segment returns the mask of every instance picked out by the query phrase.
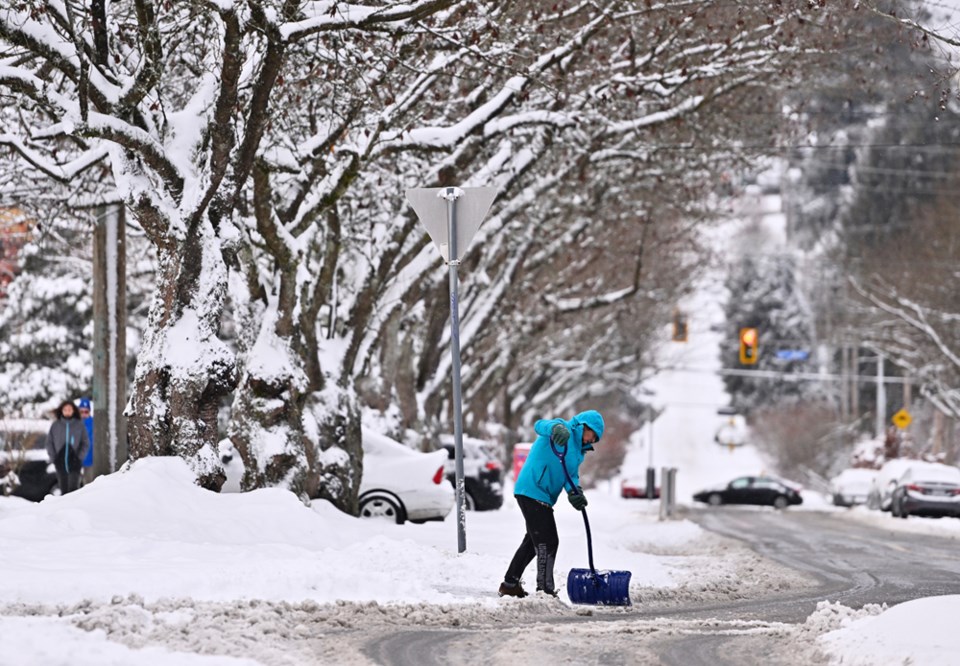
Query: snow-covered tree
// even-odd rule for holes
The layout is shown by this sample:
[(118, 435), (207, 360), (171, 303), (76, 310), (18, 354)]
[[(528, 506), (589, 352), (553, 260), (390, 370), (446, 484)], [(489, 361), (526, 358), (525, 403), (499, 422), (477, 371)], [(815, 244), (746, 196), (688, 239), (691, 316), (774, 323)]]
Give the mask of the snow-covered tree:
[[(660, 301), (671, 301), (697, 212), (695, 203), (742, 141), (772, 128), (742, 111), (774, 104), (771, 86), (797, 75), (807, 55), (820, 52), (847, 29), (816, 3), (651, 3), (641, 0), (506, 5), (492, 1), (419, 0), (411, 3), (266, 1), (165, 3), (120, 1), (109, 3), (22, 5), (0, 11), (0, 88), (5, 145), (22, 168), (5, 173), (5, 196), (30, 197), (29, 184), (44, 176), (56, 186), (43, 195), (68, 207), (94, 205), (119, 196), (157, 251), (157, 287), (140, 354), (130, 413), (131, 455), (176, 454), (190, 460), (203, 486), (218, 487), (223, 477), (214, 453), (217, 405), (233, 393), (231, 436), (248, 466), (247, 487), (280, 483), (353, 509), (360, 470), (358, 381), (375, 393), (386, 384), (381, 360), (402, 359), (393, 393), (425, 423), (443, 413), (449, 360), (443, 357), (445, 305), (438, 259), (402, 196), (408, 186), (496, 184), (501, 195), (464, 263), (463, 353), (476, 415), (485, 416), (491, 397), (506, 391), (510, 402), (568, 404), (612, 381), (630, 384)], [(226, 345), (219, 330), (228, 294), (239, 332), (236, 351)]]

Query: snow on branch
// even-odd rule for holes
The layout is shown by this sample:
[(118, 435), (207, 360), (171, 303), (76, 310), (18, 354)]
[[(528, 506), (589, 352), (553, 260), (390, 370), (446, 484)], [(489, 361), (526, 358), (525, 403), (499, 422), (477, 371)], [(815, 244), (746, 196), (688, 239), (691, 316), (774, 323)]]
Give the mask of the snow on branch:
[(7, 134), (0, 134), (0, 145), (6, 145), (10, 147), (23, 157), (30, 164), (50, 177), (61, 182), (67, 182), (108, 155), (108, 151), (105, 147), (101, 147), (89, 150), (69, 162), (61, 164), (49, 161), (37, 152), (31, 149), (15, 136)]
[[(448, 126), (418, 128), (398, 133), (384, 134), (384, 141), (398, 143), (406, 147), (418, 147), (438, 149), (449, 149), (462, 143), (467, 136), (477, 131), (499, 115), (510, 103), (531, 86), (537, 77), (571, 54), (581, 49), (606, 23), (608, 16), (601, 14), (579, 30), (563, 44), (539, 56), (524, 73), (513, 76), (506, 80), (500, 90), (487, 101), (458, 122)], [(541, 124), (548, 119), (554, 122), (561, 119), (564, 124), (570, 124), (566, 116), (551, 116), (543, 115), (538, 118), (532, 118), (527, 122)]]
[[(930, 28), (913, 19), (897, 16), (895, 11), (887, 9), (882, 10), (870, 3), (863, 3), (868, 10), (887, 20), (891, 21), (905, 27), (917, 30), (930, 38), (951, 46), (960, 46), (960, 39), (946, 36), (938, 30)], [(945, 7), (949, 5), (942, 5)]]
[(334, 0), (326, 0), (307, 3), (301, 11), (306, 18), (280, 25), (279, 30), (283, 38), (292, 42), (317, 33), (350, 29), (370, 28), (386, 24), (421, 20), (457, 4), (457, 0), (422, 0), (411, 3), (407, 2), (393, 3), (385, 7), (372, 7), (341, 2)]
[(572, 126), (577, 123), (577, 119), (569, 114), (546, 111), (540, 110), (506, 116), (490, 122), (486, 126), (484, 130), (487, 137), (500, 133), (504, 133), (522, 126), (543, 125), (550, 125), (562, 128)]
[[(139, 128), (112, 116), (90, 112), (85, 122), (81, 120), (82, 115), (79, 103), (55, 92), (43, 81), (32, 74), (19, 68), (0, 66), (0, 86), (25, 94), (53, 112), (60, 114), (62, 119), (56, 127), (59, 132), (90, 138), (99, 138), (113, 142), (137, 154), (164, 179), (177, 196), (182, 192), (183, 178), (172, 163), (165, 156), (163, 147), (150, 134)], [(44, 136), (52, 134), (49, 129)]]
[(893, 316), (918, 332), (934, 344), (938, 351), (956, 367), (960, 369), (960, 357), (953, 351), (927, 319), (925, 309), (920, 304), (900, 296), (892, 289), (890, 296), (897, 305), (888, 303), (859, 284), (857, 280), (850, 278), (851, 284), (859, 294), (884, 312)]
[(705, 96), (695, 96), (686, 99), (674, 107), (649, 114), (624, 122), (611, 124), (606, 131), (607, 136), (630, 132), (653, 125), (663, 123), (681, 116), (697, 109), (705, 100)]
[(571, 312), (608, 306), (614, 304), (627, 298), (637, 292), (637, 286), (635, 286), (613, 291), (600, 295), (582, 298), (574, 298), (568, 297), (558, 298), (548, 295), (544, 295), (544, 300), (549, 304), (561, 312)]
[(530, 80), (526, 77), (516, 76), (510, 78), (496, 95), (455, 124), (445, 127), (423, 127), (404, 132), (384, 133), (384, 142), (397, 141), (408, 147), (418, 146), (439, 149), (447, 149), (458, 145), (469, 135), (481, 127), (508, 105), (515, 95), (523, 90)]

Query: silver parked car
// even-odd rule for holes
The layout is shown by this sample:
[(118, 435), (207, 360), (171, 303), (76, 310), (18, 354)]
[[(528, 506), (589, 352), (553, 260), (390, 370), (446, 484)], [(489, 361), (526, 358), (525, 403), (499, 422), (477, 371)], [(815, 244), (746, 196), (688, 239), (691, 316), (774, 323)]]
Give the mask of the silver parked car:
[(883, 464), (872, 481), (867, 500), (868, 509), (886, 511), (890, 510), (892, 494), (897, 485), (897, 481), (910, 465), (920, 461), (910, 459), (899, 458), (889, 460)]
[(921, 515), (938, 517), (945, 516), (960, 516), (960, 469), (944, 464), (915, 461), (898, 480), (897, 485), (892, 494), (891, 505), (891, 514), (896, 517), (906, 518), (910, 515)]

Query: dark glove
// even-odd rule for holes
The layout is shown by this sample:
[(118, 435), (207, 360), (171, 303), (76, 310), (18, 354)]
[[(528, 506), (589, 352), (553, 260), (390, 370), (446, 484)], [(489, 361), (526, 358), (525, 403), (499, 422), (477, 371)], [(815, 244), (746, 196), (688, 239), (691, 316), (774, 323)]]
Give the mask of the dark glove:
[(566, 445), (570, 437), (570, 433), (565, 425), (558, 423), (551, 429), (551, 441), (557, 446), (561, 447)]
[(588, 500), (579, 486), (575, 492), (568, 492), (568, 499), (573, 507), (578, 511), (582, 511), (588, 504)]

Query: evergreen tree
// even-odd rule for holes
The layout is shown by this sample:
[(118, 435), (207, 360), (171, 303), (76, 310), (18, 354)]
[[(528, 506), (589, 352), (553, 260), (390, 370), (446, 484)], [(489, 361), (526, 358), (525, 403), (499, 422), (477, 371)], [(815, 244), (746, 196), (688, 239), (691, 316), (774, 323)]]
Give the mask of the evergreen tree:
[(39, 232), (21, 248), (17, 256), (19, 273), (6, 288), (7, 298), (0, 303), (0, 400), (3, 415), (45, 416), (63, 400), (90, 393), (92, 374), (91, 342), (92, 328), (91, 265), (89, 235), (80, 222), (59, 221)]

